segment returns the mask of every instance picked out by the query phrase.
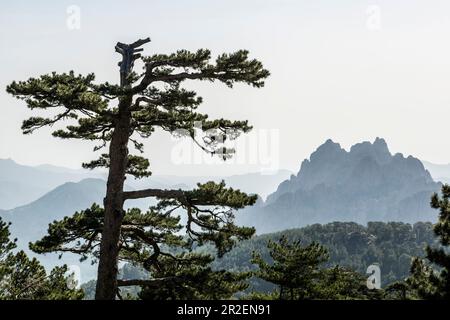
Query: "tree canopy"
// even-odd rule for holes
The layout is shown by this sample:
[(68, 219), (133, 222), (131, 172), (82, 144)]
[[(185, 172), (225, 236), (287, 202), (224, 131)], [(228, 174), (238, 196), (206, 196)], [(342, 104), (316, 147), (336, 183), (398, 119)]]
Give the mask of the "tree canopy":
[(74, 280), (67, 274), (68, 270), (67, 266), (56, 267), (48, 273), (36, 258), (29, 259), (23, 250), (16, 253), (12, 252), (16, 247), (15, 240), (11, 241), (10, 239), (9, 225), (0, 219), (0, 300), (51, 300), (74, 299), (81, 299), (83, 296), (83, 290), (75, 288)]
[[(49, 235), (31, 247), (38, 252), (65, 251), (80, 253), (84, 257), (89, 251), (99, 258), (96, 299), (114, 299), (118, 292), (118, 260), (126, 259), (145, 264), (146, 269), (157, 263), (157, 258), (163, 255), (157, 244), (165, 243), (169, 245), (185, 247), (189, 244), (210, 242), (214, 243), (220, 256), (230, 248), (236, 239), (247, 238), (253, 233), (252, 229), (234, 226), (232, 209), (237, 209), (254, 203), (255, 198), (239, 191), (225, 188), (224, 184), (206, 183), (191, 191), (151, 189), (124, 191), (124, 182), (127, 176), (142, 178), (151, 175), (148, 158), (144, 156), (142, 139), (148, 138), (158, 129), (176, 136), (188, 137), (205, 152), (227, 160), (235, 151), (225, 143), (252, 129), (247, 120), (209, 119), (208, 114), (198, 111), (203, 99), (194, 91), (185, 89), (180, 85), (187, 80), (220, 82), (231, 88), (238, 82), (258, 88), (262, 87), (269, 73), (258, 60), (249, 58), (249, 51), (241, 50), (228, 54), (222, 54), (212, 61), (210, 50), (202, 49), (193, 52), (181, 50), (171, 54), (157, 54), (142, 56), (142, 45), (151, 41), (148, 37), (130, 44), (118, 43), (115, 48), (120, 55), (120, 84), (96, 83), (94, 74), (77, 75), (72, 71), (60, 74), (54, 72), (24, 81), (14, 82), (7, 86), (7, 92), (24, 101), (29, 109), (43, 113), (24, 120), (22, 127), (23, 133), (28, 134), (42, 127), (59, 125), (53, 132), (53, 136), (65, 139), (79, 139), (98, 142), (94, 152), (107, 147), (109, 151), (103, 153), (95, 160), (82, 165), (87, 168), (105, 167), (109, 169), (106, 194), (102, 208), (95, 206), (62, 221), (53, 223), (49, 229)], [(124, 211), (124, 201), (150, 197), (159, 199), (158, 205), (144, 214), (138, 210)], [(176, 209), (183, 209), (187, 216), (186, 228), (188, 240), (181, 240), (176, 234), (181, 228), (176, 217), (171, 215)], [(134, 72), (135, 62), (139, 62), (144, 66), (141, 72)], [(137, 154), (130, 152), (129, 145), (133, 147)], [(202, 132), (200, 138), (197, 133), (198, 129)], [(76, 246), (66, 247), (74, 242)]]

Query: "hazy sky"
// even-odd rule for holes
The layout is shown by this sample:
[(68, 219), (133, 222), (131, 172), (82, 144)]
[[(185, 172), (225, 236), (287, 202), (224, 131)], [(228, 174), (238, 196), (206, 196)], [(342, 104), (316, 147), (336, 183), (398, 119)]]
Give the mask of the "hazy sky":
[[(233, 119), (249, 119), (255, 128), (252, 138), (242, 138), (239, 159), (228, 165), (206, 164), (192, 158), (193, 164), (181, 164), (176, 152), (178, 142), (163, 134), (156, 134), (147, 145), (146, 151), (155, 173), (176, 174), (231, 174), (276, 167), (297, 171), (302, 160), (329, 137), (346, 148), (363, 140), (372, 140), (378, 136), (385, 138), (392, 152), (400, 152), (437, 163), (450, 163), (449, 123), (450, 117), (450, 6), (449, 0), (415, 1), (411, 0), (381, 1), (348, 0), (270, 1), (255, 0), (199, 1), (15, 1), (0, 4), (0, 116), (0, 158), (12, 158), (20, 163), (29, 164), (47, 163), (78, 168), (80, 163), (94, 158), (91, 145), (78, 141), (64, 141), (52, 138), (48, 129), (24, 137), (20, 130), (21, 121), (30, 114), (23, 103), (7, 95), (4, 88), (10, 82), (53, 71), (95, 72), (99, 81), (117, 82), (119, 57), (114, 51), (115, 42), (132, 42), (139, 38), (150, 36), (153, 41), (145, 47), (145, 53), (169, 53), (178, 49), (210, 48), (214, 54), (245, 48), (250, 50), (251, 56), (260, 59), (272, 74), (263, 90), (239, 86), (231, 90), (220, 84), (188, 84), (197, 90), (206, 102), (201, 108), (213, 117), (227, 117)], [(67, 12), (72, 4), (80, 9), (80, 29), (69, 28), (73, 11)]]

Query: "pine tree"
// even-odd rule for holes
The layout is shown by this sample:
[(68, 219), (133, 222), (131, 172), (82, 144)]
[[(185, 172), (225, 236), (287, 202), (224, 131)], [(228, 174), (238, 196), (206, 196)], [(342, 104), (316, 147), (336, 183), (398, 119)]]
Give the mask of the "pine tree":
[(439, 219), (433, 228), (435, 235), (439, 238), (440, 246), (438, 247), (427, 246), (426, 251), (426, 258), (432, 265), (427, 264), (423, 259), (417, 258), (414, 259), (411, 267), (411, 275), (408, 279), (408, 283), (413, 290), (415, 290), (418, 296), (423, 299), (450, 299), (450, 256), (449, 252), (450, 240), (450, 185), (444, 185), (441, 190), (442, 196), (434, 194), (431, 199), (431, 207), (439, 210)]
[(55, 267), (48, 275), (43, 267), (35, 258), (29, 259), (23, 250), (16, 253), (11, 252), (16, 248), (15, 241), (10, 241), (9, 225), (0, 219), (0, 300), (4, 299), (25, 300), (41, 300), (80, 299), (84, 296), (82, 291), (69, 286), (70, 278), (67, 276), (68, 266)]
[(271, 262), (264, 261), (260, 253), (254, 252), (252, 262), (258, 266), (255, 276), (278, 286), (278, 292), (262, 293), (253, 293), (247, 297), (253, 299), (271, 299), (296, 300), (309, 299), (332, 300), (363, 299), (381, 299), (383, 294), (382, 290), (369, 290), (366, 285), (366, 277), (350, 269), (339, 266), (325, 268), (323, 264), (327, 262), (329, 258), (327, 249), (314, 241), (308, 245), (303, 245), (299, 240), (291, 242), (284, 235), (278, 242), (269, 241), (268, 246)]
[(367, 289), (367, 277), (346, 267), (336, 266), (335, 267), (322, 269), (322, 274), (312, 291), (312, 298), (324, 300), (364, 300), (371, 299), (369, 300), (382, 299), (384, 295), (384, 289), (375, 290)]
[(303, 247), (300, 241), (289, 242), (287, 238), (283, 236), (278, 242), (269, 241), (268, 245), (270, 256), (273, 261), (271, 264), (265, 261), (259, 253), (254, 252), (252, 262), (260, 268), (255, 274), (259, 278), (277, 285), (279, 288), (279, 298), (288, 300), (309, 299), (314, 298), (314, 288), (317, 282), (323, 276), (319, 266), (328, 260), (328, 254), (326, 249), (317, 243), (312, 243)]
[[(234, 246), (236, 241), (247, 239), (253, 235), (255, 229), (246, 227), (238, 227), (233, 222), (233, 210), (255, 203), (257, 197), (247, 195), (237, 190), (226, 188), (223, 182), (219, 184), (209, 182), (204, 184), (198, 184), (196, 189), (189, 191), (177, 191), (179, 198), (173, 191), (169, 191), (168, 199), (162, 199), (145, 213), (135, 207), (126, 211), (122, 222), (119, 246), (119, 260), (141, 266), (150, 275), (150, 279), (129, 279), (117, 281), (118, 287), (138, 286), (144, 289), (141, 297), (147, 299), (161, 299), (182, 298), (189, 299), (213, 297), (229, 297), (236, 292), (243, 290), (246, 286), (243, 281), (248, 275), (243, 274), (211, 270), (209, 266), (213, 258), (207, 254), (189, 253), (195, 244), (196, 249), (208, 243), (213, 243), (220, 257)], [(95, 203), (91, 208), (76, 213), (71, 217), (67, 217), (60, 221), (56, 221), (49, 225), (48, 234), (40, 240), (29, 245), (32, 250), (39, 253), (54, 252), (70, 252), (82, 255), (80, 259), (96, 258), (100, 256), (99, 248), (103, 226), (104, 209)], [(180, 224), (181, 215), (185, 216), (186, 224)], [(175, 210), (179, 212), (178, 216), (172, 215)], [(182, 229), (186, 229), (186, 234), (181, 233)], [(165, 196), (161, 192), (160, 199)], [(216, 204), (212, 209), (210, 204)], [(119, 290), (115, 293), (120, 294)]]
[[(143, 145), (139, 138), (149, 138), (157, 128), (175, 135), (184, 135), (190, 138), (204, 151), (227, 159), (235, 150), (225, 148), (223, 142), (233, 139), (251, 129), (247, 121), (232, 121), (224, 119), (209, 120), (208, 115), (196, 111), (202, 100), (195, 92), (181, 88), (181, 83), (187, 80), (219, 81), (231, 88), (236, 83), (244, 83), (258, 88), (264, 86), (264, 80), (269, 74), (258, 60), (248, 60), (248, 52), (244, 50), (218, 56), (214, 63), (210, 61), (211, 55), (209, 50), (202, 49), (195, 52), (180, 50), (173, 54), (156, 54), (146, 57), (141, 56), (141, 46), (149, 42), (149, 38), (129, 44), (117, 43), (115, 50), (123, 56), (120, 64), (120, 85), (107, 83), (95, 84), (95, 74), (77, 75), (73, 72), (59, 74), (53, 73), (24, 81), (11, 83), (7, 88), (7, 92), (24, 101), (31, 110), (47, 110), (51, 116), (33, 116), (23, 122), (22, 129), (25, 134), (32, 133), (37, 129), (67, 120), (69, 124), (63, 129), (57, 129), (52, 133), (56, 137), (100, 141), (96, 151), (108, 146), (108, 151), (92, 162), (83, 164), (85, 168), (107, 167), (109, 170), (101, 231), (90, 235), (91, 242), (102, 233), (98, 251), (99, 261), (96, 294), (96, 299), (114, 299), (117, 292), (117, 267), (120, 251), (123, 246), (121, 239), (122, 232), (132, 232), (121, 229), (125, 215), (124, 202), (131, 199), (156, 197), (186, 208), (190, 222), (208, 230), (199, 236), (200, 241), (206, 240), (228, 244), (236, 231), (241, 232), (228, 221), (223, 222), (227, 232), (218, 232), (221, 217), (197, 207), (201, 206), (228, 205), (227, 200), (228, 191), (221, 186), (210, 184), (198, 190), (201, 199), (193, 198), (179, 190), (163, 190), (153, 189), (124, 192), (124, 182), (127, 174), (138, 178), (150, 176), (148, 159), (140, 155), (130, 154), (129, 144), (142, 154)], [(206, 197), (218, 187), (224, 194), (213, 200)], [(136, 60), (143, 62), (144, 67), (141, 73), (133, 71)], [(204, 136), (199, 139), (195, 129), (200, 125)], [(145, 237), (148, 243), (153, 243), (154, 239)], [(193, 236), (198, 232), (191, 228), (190, 232)]]
[(412, 289), (408, 279), (396, 281), (388, 285), (383, 291), (383, 300), (416, 300), (419, 298), (416, 290)]

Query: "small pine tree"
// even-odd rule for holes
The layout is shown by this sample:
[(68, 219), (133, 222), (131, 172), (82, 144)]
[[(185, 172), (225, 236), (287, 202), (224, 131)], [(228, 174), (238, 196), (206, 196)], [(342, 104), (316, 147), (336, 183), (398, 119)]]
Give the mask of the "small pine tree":
[(431, 199), (431, 207), (439, 210), (439, 220), (434, 226), (434, 232), (439, 239), (440, 247), (427, 246), (426, 251), (426, 259), (433, 264), (429, 266), (423, 259), (417, 258), (414, 259), (411, 267), (411, 275), (408, 281), (411, 288), (416, 291), (419, 298), (426, 299), (450, 299), (450, 256), (449, 252), (450, 240), (450, 185), (444, 185), (441, 190), (442, 196), (434, 194)]
[(383, 299), (386, 300), (417, 300), (418, 296), (416, 291), (411, 289), (411, 287), (407, 279), (405, 280), (396, 281), (388, 285), (383, 291)]
[(314, 297), (314, 290), (316, 283), (323, 276), (319, 266), (328, 260), (328, 254), (326, 249), (317, 243), (312, 243), (304, 247), (299, 240), (289, 244), (289, 240), (284, 236), (277, 242), (269, 241), (268, 246), (270, 255), (273, 260), (273, 264), (270, 264), (263, 260), (262, 256), (258, 253), (254, 252), (252, 262), (260, 268), (254, 275), (266, 281), (276, 284), (279, 288), (279, 299), (293, 300), (304, 299), (309, 299)]
[(55, 267), (48, 275), (44, 268), (36, 258), (29, 259), (23, 250), (16, 253), (11, 252), (16, 246), (15, 241), (10, 241), (9, 225), (0, 219), (0, 299), (11, 300), (56, 300), (79, 299), (83, 298), (83, 291), (69, 287), (70, 279), (66, 274), (68, 270), (67, 266)]
[(330, 268), (325, 268), (321, 265), (328, 261), (329, 257), (327, 249), (319, 244), (314, 242), (308, 245), (302, 245), (300, 241), (289, 242), (284, 236), (277, 242), (269, 241), (268, 246), (271, 259), (273, 260), (271, 264), (263, 260), (262, 256), (258, 253), (253, 253), (253, 257), (252, 262), (258, 265), (259, 269), (255, 273), (256, 276), (264, 280), (272, 283), (278, 286), (278, 295), (276, 292), (266, 293), (252, 293), (247, 297), (251, 299), (272, 299), (276, 298), (290, 300), (310, 299), (331, 300), (364, 299), (381, 299), (383, 292), (380, 290), (369, 290), (366, 285), (366, 278), (362, 275), (350, 269), (338, 266)]
[(330, 300), (353, 300), (380, 299), (382, 295), (381, 290), (372, 290), (368, 289), (366, 282), (367, 281), (366, 277), (350, 269), (339, 266), (337, 266), (330, 268), (322, 269), (322, 275), (317, 282), (312, 295), (313, 299)]

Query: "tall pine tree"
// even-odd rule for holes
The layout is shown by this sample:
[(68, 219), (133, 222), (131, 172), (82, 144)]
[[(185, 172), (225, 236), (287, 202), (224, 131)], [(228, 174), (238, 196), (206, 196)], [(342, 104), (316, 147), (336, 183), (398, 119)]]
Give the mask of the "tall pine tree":
[[(23, 122), (22, 129), (26, 135), (40, 128), (68, 120), (69, 124), (63, 129), (58, 129), (53, 132), (54, 137), (100, 141), (96, 151), (106, 147), (108, 151), (92, 162), (83, 164), (87, 168), (107, 167), (109, 171), (100, 230), (86, 235), (81, 228), (82, 238), (88, 236), (87, 247), (101, 236), (101, 241), (97, 247), (99, 259), (96, 293), (96, 299), (115, 299), (117, 292), (117, 268), (120, 252), (126, 244), (121, 239), (123, 234), (130, 234), (151, 246), (156, 240), (141, 232), (147, 232), (142, 221), (137, 227), (132, 224), (127, 227), (123, 226), (125, 217), (124, 202), (131, 199), (154, 197), (164, 200), (163, 206), (169, 203), (187, 209), (188, 225), (195, 224), (204, 232), (200, 232), (193, 228), (187, 230), (196, 242), (212, 241), (218, 245), (219, 251), (228, 247), (235, 235), (249, 235), (249, 230), (241, 230), (232, 224), (232, 215), (224, 217), (199, 206), (227, 206), (236, 207), (251, 204), (248, 198), (238, 204), (228, 198), (233, 192), (220, 185), (208, 184), (191, 193), (175, 190), (152, 189), (124, 192), (124, 182), (127, 174), (138, 178), (150, 176), (149, 161), (141, 155), (136, 155), (129, 152), (130, 143), (138, 152), (143, 153), (143, 145), (138, 138), (149, 138), (157, 128), (172, 134), (189, 136), (203, 151), (227, 159), (235, 150), (224, 148), (224, 142), (251, 130), (247, 121), (232, 121), (225, 119), (210, 120), (207, 115), (196, 110), (203, 100), (194, 92), (181, 87), (182, 82), (190, 80), (220, 81), (230, 88), (238, 82), (260, 88), (269, 74), (259, 61), (249, 59), (247, 51), (241, 50), (234, 53), (219, 55), (215, 61), (211, 61), (211, 51), (203, 49), (193, 52), (182, 50), (172, 54), (156, 54), (146, 57), (141, 56), (141, 46), (149, 42), (148, 38), (129, 44), (117, 43), (116, 51), (121, 54), (120, 71), (120, 85), (107, 83), (95, 84), (95, 74), (77, 75), (73, 72), (58, 74), (54, 72), (24, 81), (11, 83), (7, 88), (7, 92), (24, 101), (31, 110), (48, 111), (48, 116), (33, 116)], [(144, 63), (143, 71), (139, 73), (132, 70), (137, 59)], [(200, 125), (204, 135), (199, 138), (195, 129)]]

